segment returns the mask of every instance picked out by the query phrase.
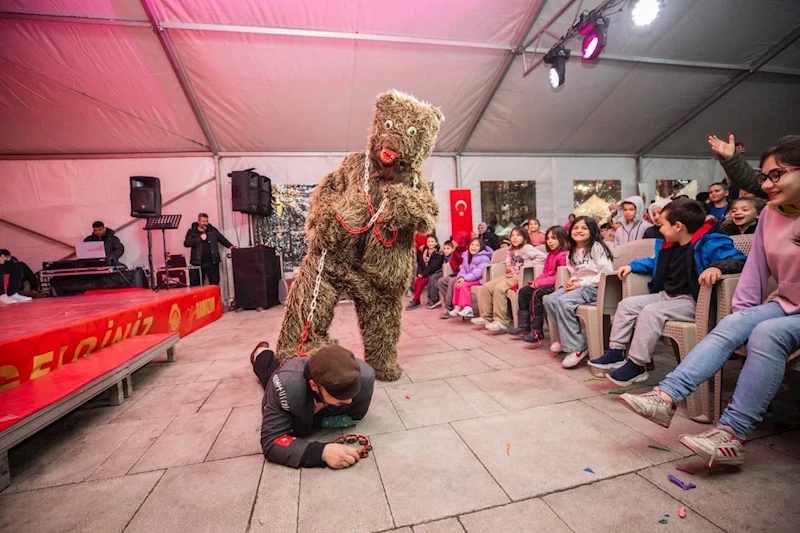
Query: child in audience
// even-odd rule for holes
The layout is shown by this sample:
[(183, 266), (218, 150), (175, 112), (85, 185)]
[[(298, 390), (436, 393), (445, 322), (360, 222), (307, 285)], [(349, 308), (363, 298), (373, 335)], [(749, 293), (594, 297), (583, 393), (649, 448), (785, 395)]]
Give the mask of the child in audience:
[(463, 260), (467, 253), (471, 237), (469, 233), (464, 231), (458, 231), (451, 239), (455, 248), (450, 260), (450, 267), (453, 272), (451, 276), (443, 276), (438, 283), (439, 299), (443, 302), (445, 311), (443, 318), (451, 318), (447, 311), (453, 310), (453, 297), (456, 278), (462, 264)]
[(615, 237), (615, 230), (614, 226), (612, 222), (607, 222), (601, 226), (601, 236), (603, 241), (613, 245)]
[(643, 208), (643, 202), (641, 196), (631, 196), (624, 200), (621, 207), (622, 213), (622, 217), (621, 226), (616, 230), (614, 244), (618, 246), (630, 242), (644, 238), (644, 232), (652, 225), (642, 220)]
[(663, 332), (664, 323), (668, 320), (694, 322), (696, 303), (701, 284), (714, 284), (721, 275), (741, 272), (746, 258), (742, 252), (735, 248), (731, 239), (725, 234), (712, 232), (715, 220), (707, 220), (704, 206), (695, 200), (681, 199), (667, 204), (661, 213), (661, 232), (664, 238), (656, 241), (654, 257), (636, 260), (618, 270), (618, 276), (622, 279), (632, 272), (652, 276), (649, 286), (650, 294), (626, 298), (621, 301), (614, 316), (609, 341), (609, 348), (602, 357), (587, 364), (608, 371), (606, 378), (620, 386), (627, 386), (650, 378), (646, 368), (652, 361), (652, 355)]
[(664, 207), (669, 204), (672, 200), (668, 198), (651, 203), (648, 208), (648, 212), (653, 225), (644, 232), (643, 238), (647, 239), (651, 238), (655, 239), (662, 238), (662, 234), (660, 232), (661, 220), (660, 216)]
[(509, 333), (524, 336), (523, 340), (534, 343), (539, 347), (543, 342), (543, 324), (544, 318), (543, 297), (555, 291), (556, 276), (558, 267), (566, 266), (569, 247), (569, 236), (562, 226), (553, 226), (546, 231), (546, 244), (548, 252), (542, 273), (526, 286), (520, 289), (518, 296), (519, 309), (518, 320), (519, 327)]
[(482, 284), (484, 267), (490, 263), (493, 251), (488, 246), (481, 250), (481, 239), (475, 238), (470, 242), (468, 250), (463, 259), (462, 264), (454, 284), (453, 309), (446, 314), (450, 317), (461, 316), (467, 318), (474, 316), (470, 291), (470, 287)]
[(544, 255), (529, 244), (527, 233), (518, 226), (511, 230), (510, 238), (511, 244), (505, 261), (506, 269), (505, 275), (488, 281), (480, 293), (480, 312), (482, 316), (472, 319), (472, 323), (476, 325), (485, 325), (488, 330), (496, 332), (508, 330), (507, 291), (517, 284), (520, 272), (523, 268), (535, 265), (537, 261), (544, 262)]
[(414, 283), (414, 292), (411, 300), (405, 310), (413, 310), (420, 306), (420, 298), (423, 291), (430, 279), (430, 276), (442, 270), (444, 259), (442, 255), (439, 251), (438, 241), (434, 235), (427, 236), (426, 247), (418, 256), (417, 274)]
[(728, 195), (729, 197), (729, 190), (728, 185), (722, 182), (717, 182), (709, 185), (709, 202), (707, 205), (708, 213), (718, 220), (722, 221), (729, 206)]
[[(764, 210), (753, 238), (752, 248), (733, 297), (733, 313), (722, 320), (655, 389), (643, 395), (624, 394), (619, 398), (625, 405), (638, 414), (665, 427), (669, 427), (678, 402), (682, 401), (701, 384), (714, 376), (735, 351), (746, 344), (748, 353), (737, 382), (732, 401), (725, 409), (716, 427), (697, 435), (683, 435), (680, 442), (708, 461), (726, 464), (743, 464), (746, 449), (744, 442), (761, 420), (783, 380), (788, 356), (800, 348), (800, 251), (800, 135), (783, 137), (777, 144), (762, 154), (758, 180), (769, 197), (769, 209)], [(762, 303), (767, 295), (770, 276), (776, 280), (778, 288), (768, 303)]]
[(613, 273), (612, 262), (613, 256), (610, 250), (600, 238), (600, 229), (591, 217), (582, 216), (575, 219), (570, 232), (570, 247), (567, 266), (571, 276), (566, 286), (555, 291), (545, 302), (544, 306), (560, 341), (552, 342), (550, 349), (553, 353), (569, 352), (562, 362), (563, 368), (572, 368), (578, 365), (588, 353), (586, 340), (581, 331), (576, 311), (579, 306), (596, 302), (599, 283), (602, 273)]
[(529, 239), (531, 245), (536, 246), (540, 245), (545, 244), (546, 239), (546, 235), (541, 231), (540, 227), (540, 223), (537, 218), (533, 218), (528, 221), (527, 228), (528, 235)]
[(762, 210), (766, 205), (766, 201), (754, 196), (740, 198), (731, 202), (729, 213), (719, 225), (720, 230), (727, 235), (755, 234), (757, 223)]
[(447, 240), (442, 246), (442, 255), (443, 263), (442, 268), (432, 274), (428, 283), (429, 288), (427, 309), (433, 309), (440, 305), (439, 291), (438, 282), (443, 278), (443, 265), (451, 261), (454, 251), (454, 244), (452, 240)]

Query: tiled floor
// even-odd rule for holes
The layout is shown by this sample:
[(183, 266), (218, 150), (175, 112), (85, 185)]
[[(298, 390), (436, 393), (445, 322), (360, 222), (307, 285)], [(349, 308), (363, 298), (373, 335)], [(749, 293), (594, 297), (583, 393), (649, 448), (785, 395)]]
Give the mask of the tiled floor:
[[(368, 458), (343, 472), (324, 469), (297, 470), (264, 463), (260, 450), (260, 385), (252, 374), (247, 357), (258, 340), (276, 341), (282, 309), (230, 314), (180, 342), (175, 364), (158, 360), (135, 374), (135, 394), (120, 407), (84, 407), (11, 450), (13, 484), (0, 495), (0, 531), (17, 533), (86, 532), (254, 533), (395, 531), (405, 533), (545, 532), (796, 531), (800, 510), (795, 502), (800, 479), (800, 432), (795, 424), (798, 387), (784, 389), (749, 448), (744, 468), (710, 470), (677, 441), (680, 434), (707, 428), (686, 418), (683, 408), (668, 431), (628, 412), (608, 391), (619, 388), (607, 381), (591, 380), (586, 366), (567, 372), (547, 349), (533, 350), (505, 335), (493, 335), (460, 319), (440, 320), (439, 312), (420, 308), (405, 314), (399, 350), (404, 376), (398, 382), (377, 384), (369, 414), (355, 429), (371, 437), (374, 449)], [(351, 305), (341, 304), (330, 333), (359, 356), (364, 352)], [(667, 481), (668, 473), (692, 481), (698, 488), (685, 492)], [(663, 376), (674, 362), (664, 346), (655, 376)], [(342, 433), (338, 430), (319, 432), (318, 440), (329, 440)], [(694, 477), (675, 470), (676, 465), (693, 470)], [(688, 516), (679, 519), (678, 510), (685, 505)]]

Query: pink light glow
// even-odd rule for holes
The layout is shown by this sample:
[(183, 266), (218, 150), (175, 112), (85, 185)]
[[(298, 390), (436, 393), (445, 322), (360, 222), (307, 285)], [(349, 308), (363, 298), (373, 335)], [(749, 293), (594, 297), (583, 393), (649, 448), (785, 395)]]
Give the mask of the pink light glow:
[(589, 35), (584, 41), (582, 49), (582, 58), (586, 60), (593, 59), (598, 51), (600, 40), (597, 35)]

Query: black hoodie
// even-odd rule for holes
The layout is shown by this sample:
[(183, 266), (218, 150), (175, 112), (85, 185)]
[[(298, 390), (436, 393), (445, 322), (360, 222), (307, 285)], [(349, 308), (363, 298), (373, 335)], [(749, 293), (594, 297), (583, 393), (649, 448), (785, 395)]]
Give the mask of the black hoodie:
[(119, 261), (124, 252), (125, 249), (118, 237), (115, 236), (115, 232), (111, 228), (106, 228), (105, 233), (102, 238), (96, 236), (92, 234), (85, 238), (83, 242), (95, 242), (102, 241), (104, 244), (106, 258), (112, 258), (117, 261)]
[[(201, 233), (198, 229), (198, 224), (196, 221), (187, 232), (184, 243), (184, 247), (191, 248), (191, 254), (190, 263), (193, 265), (201, 265), (202, 261), (202, 247), (203, 241), (201, 237)], [(212, 256), (212, 263), (216, 264), (220, 262), (220, 257), (218, 243), (229, 249), (232, 245), (214, 226), (208, 224), (206, 230), (207, 234)]]

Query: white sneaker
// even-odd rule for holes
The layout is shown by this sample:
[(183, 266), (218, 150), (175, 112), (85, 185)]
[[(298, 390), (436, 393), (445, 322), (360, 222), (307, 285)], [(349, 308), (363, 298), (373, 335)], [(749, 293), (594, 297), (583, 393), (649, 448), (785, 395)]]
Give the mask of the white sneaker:
[(16, 294), (10, 296), (10, 298), (17, 301), (18, 302), (23, 302), (32, 301), (32, 298), (30, 297), (25, 296), (18, 293), (14, 293)]
[(562, 366), (565, 368), (573, 368), (577, 366), (588, 355), (588, 350), (582, 350), (584, 351), (572, 352), (568, 353), (566, 357), (562, 360)]
[(451, 310), (446, 313), (451, 317), (453, 317), (458, 316), (463, 308), (460, 306), (456, 306)]
[(505, 324), (499, 321), (493, 321), (492, 323), (488, 324), (485, 326), (487, 330), (494, 332), (506, 331), (508, 328)]
[(6, 294), (2, 294), (1, 296), (0, 294), (0, 303), (7, 304), (11, 304), (20, 303), (16, 300), (15, 300), (7, 295)]
[(680, 442), (685, 446), (705, 459), (709, 459), (708, 466), (711, 467), (715, 461), (720, 464), (739, 465), (744, 464), (745, 446), (743, 442), (723, 429), (717, 428), (712, 428), (698, 435), (681, 435)]
[(472, 325), (485, 325), (489, 324), (489, 321), (482, 317), (476, 317), (471, 320)]
[(562, 346), (560, 342), (556, 341), (550, 345), (550, 351), (556, 354), (561, 353), (562, 350)]
[(458, 315), (464, 318), (473, 318), (474, 316), (474, 312), (471, 306), (465, 306), (459, 313), (458, 311)]

